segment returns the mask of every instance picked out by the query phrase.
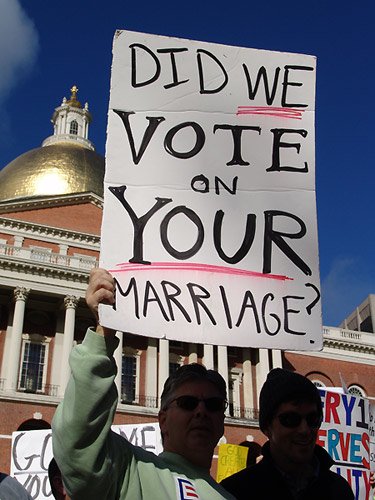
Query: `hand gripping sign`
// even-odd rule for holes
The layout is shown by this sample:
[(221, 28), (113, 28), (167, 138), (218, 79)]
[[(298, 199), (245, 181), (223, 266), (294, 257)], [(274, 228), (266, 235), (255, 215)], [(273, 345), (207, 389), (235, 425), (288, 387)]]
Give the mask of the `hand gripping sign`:
[(322, 335), (315, 192), (314, 133), (315, 60), (313, 56), (249, 49), (118, 30), (114, 39), (108, 126), (101, 263), (116, 279), (116, 303), (114, 307), (101, 306), (101, 321), (105, 326), (142, 335), (201, 343), (306, 350), (319, 350), (322, 346)]

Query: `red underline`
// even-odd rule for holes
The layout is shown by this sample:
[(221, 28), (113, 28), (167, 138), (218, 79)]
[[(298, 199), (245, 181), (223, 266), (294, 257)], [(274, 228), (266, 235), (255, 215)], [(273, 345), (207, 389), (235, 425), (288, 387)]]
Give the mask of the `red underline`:
[(112, 273), (117, 273), (137, 271), (169, 270), (184, 271), (195, 271), (234, 275), (247, 276), (262, 278), (285, 281), (286, 280), (292, 280), (294, 279), (283, 275), (267, 274), (235, 268), (214, 265), (194, 263), (183, 263), (161, 262), (154, 262), (150, 264), (125, 263), (117, 264), (115, 269), (108, 270)]
[(296, 119), (300, 120), (305, 110), (292, 108), (273, 107), (265, 106), (238, 106), (236, 115), (247, 115), (251, 114), (256, 115), (275, 116), (285, 118)]

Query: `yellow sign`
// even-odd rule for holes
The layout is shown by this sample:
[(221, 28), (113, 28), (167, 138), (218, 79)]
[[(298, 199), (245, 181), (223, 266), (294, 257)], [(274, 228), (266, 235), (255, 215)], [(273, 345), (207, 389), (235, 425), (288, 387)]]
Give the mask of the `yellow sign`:
[(248, 449), (247, 447), (237, 445), (233, 444), (222, 444), (219, 446), (217, 476), (216, 478), (217, 482), (219, 482), (231, 475), (245, 468), (247, 459)]

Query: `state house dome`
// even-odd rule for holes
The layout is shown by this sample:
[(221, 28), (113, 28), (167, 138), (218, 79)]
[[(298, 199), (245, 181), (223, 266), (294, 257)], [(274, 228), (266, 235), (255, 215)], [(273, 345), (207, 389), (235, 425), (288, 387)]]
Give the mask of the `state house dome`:
[(104, 157), (95, 152), (94, 146), (88, 139), (88, 128), (91, 118), (87, 103), (83, 109), (76, 97), (78, 91), (77, 87), (72, 86), (70, 100), (64, 98), (60, 107), (56, 108), (51, 120), (54, 125), (54, 134), (46, 139), (40, 147), (29, 151), (16, 158), (0, 171), (0, 201), (28, 198), (42, 196), (91, 192), (103, 197)]

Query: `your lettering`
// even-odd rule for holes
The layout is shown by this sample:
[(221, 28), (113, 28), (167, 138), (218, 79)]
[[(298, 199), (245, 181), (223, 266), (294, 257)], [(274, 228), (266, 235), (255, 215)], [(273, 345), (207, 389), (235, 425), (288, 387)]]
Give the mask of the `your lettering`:
[[(198, 214), (193, 210), (180, 204), (164, 215), (160, 223), (159, 236), (161, 244), (169, 255), (178, 260), (186, 260), (196, 255), (206, 242), (205, 236), (207, 230)], [(297, 216), (287, 212), (272, 210), (264, 211), (265, 221), (263, 239), (264, 243), (263, 258), (263, 273), (268, 274), (272, 272), (272, 252), (274, 245), (306, 275), (311, 275), (311, 269), (286, 241), (303, 238), (306, 233), (306, 227), (303, 221)], [(174, 201), (169, 198), (156, 198), (154, 204), (145, 214), (138, 216), (125, 198), (126, 186), (109, 186), (109, 190), (120, 202), (129, 216), (133, 226), (133, 255), (128, 262), (146, 264), (150, 263), (144, 257), (144, 247), (143, 234), (150, 219), (166, 205)], [(244, 234), (240, 248), (232, 255), (228, 255), (223, 248), (222, 237), (224, 222), (226, 215), (223, 210), (217, 210), (212, 223), (212, 229), (214, 249), (218, 255), (225, 263), (234, 264), (241, 262), (251, 250), (256, 231), (256, 215), (249, 212), (246, 216)], [(187, 223), (195, 226), (197, 235), (190, 247), (184, 250), (176, 249), (171, 242), (169, 235), (169, 226), (172, 219), (177, 216), (183, 216)], [(278, 218), (295, 222), (298, 229), (294, 232), (279, 231), (274, 228), (274, 221)]]

